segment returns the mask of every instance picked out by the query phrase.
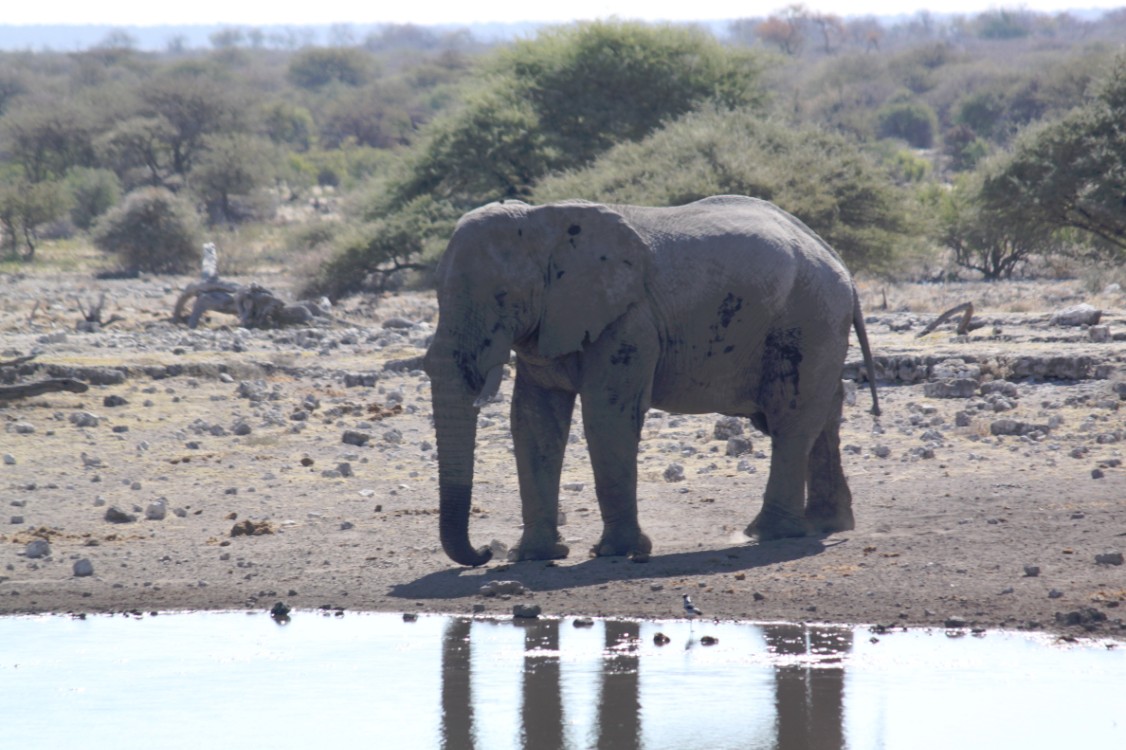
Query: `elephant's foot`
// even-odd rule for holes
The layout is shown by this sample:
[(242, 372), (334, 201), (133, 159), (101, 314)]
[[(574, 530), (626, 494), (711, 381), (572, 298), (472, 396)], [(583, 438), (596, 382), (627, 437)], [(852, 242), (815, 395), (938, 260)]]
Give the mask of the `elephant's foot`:
[(627, 556), (645, 558), (650, 554), (652, 547), (651, 541), (637, 526), (627, 529), (606, 529), (598, 543), (591, 550), (591, 555), (595, 557), (618, 556)]
[(765, 541), (806, 536), (811, 530), (805, 519), (785, 512), (776, 510), (768, 506), (764, 506), (762, 510), (751, 524), (747, 526), (744, 533), (748, 536), (757, 538), (761, 541)]
[(805, 518), (810, 529), (817, 533), (827, 534), (855, 529), (855, 522), (851, 507), (832, 507), (828, 505), (811, 505), (806, 512)]
[(508, 560), (514, 562), (529, 560), (551, 560), (567, 558), (570, 549), (559, 540), (558, 534), (554, 531), (535, 533), (525, 533), (518, 545), (509, 551)]
[(513, 562), (536, 560), (546, 560), (565, 559), (569, 554), (569, 548), (565, 545), (561, 543), (556, 543), (546, 548), (530, 548), (524, 545), (520, 545), (510, 550), (508, 554), (508, 561)]

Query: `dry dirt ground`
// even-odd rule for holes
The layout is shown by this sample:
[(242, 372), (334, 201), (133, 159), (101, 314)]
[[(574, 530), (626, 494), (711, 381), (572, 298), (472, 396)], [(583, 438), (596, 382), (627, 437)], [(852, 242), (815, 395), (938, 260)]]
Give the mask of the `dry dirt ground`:
[[(87, 393), (57, 392), (0, 404), (0, 613), (269, 608), (278, 600), (299, 608), (511, 615), (514, 605), (538, 605), (545, 615), (677, 617), (684, 592), (710, 617), (949, 627), (1027, 628), (1126, 639), (1126, 465), (1126, 296), (1115, 288), (1091, 297), (1077, 282), (862, 288), (869, 331), (880, 366), (881, 419), (873, 419), (865, 387), (846, 409), (842, 436), (857, 518), (856, 530), (826, 537), (755, 544), (740, 533), (758, 509), (769, 463), (769, 442), (743, 422), (752, 451), (728, 456), (728, 440), (716, 437), (717, 416), (649, 415), (640, 458), (640, 515), (655, 551), (648, 563), (587, 557), (601, 530), (581, 425), (576, 421), (565, 466), (562, 504), (571, 557), (556, 564), (495, 562), (481, 569), (461, 569), (443, 556), (437, 541), (437, 483), (427, 379), (417, 366), (438, 315), (432, 294), (353, 299), (336, 309), (336, 324), (271, 331), (238, 330), (232, 317), (214, 313), (195, 331), (171, 322), (168, 314), (188, 278), (97, 281), (81, 275), (0, 276), (0, 362), (35, 354), (33, 361), (0, 369), (6, 384), (70, 375), (91, 384)], [(519, 536), (520, 515), (506, 404), (482, 409), (471, 538), (478, 544), (513, 544)], [(921, 339), (914, 336), (943, 309), (972, 300), (985, 327), (958, 338), (949, 324)], [(77, 301), (93, 302), (106, 291), (106, 313), (124, 317), (98, 333), (76, 333)], [(1050, 313), (1083, 301), (1102, 309), (1102, 329), (1050, 325)], [(524, 592), (486, 597), (480, 589), (491, 581), (519, 581)], [(280, 277), (253, 280), (286, 294)], [(854, 345), (847, 375), (860, 355)]]

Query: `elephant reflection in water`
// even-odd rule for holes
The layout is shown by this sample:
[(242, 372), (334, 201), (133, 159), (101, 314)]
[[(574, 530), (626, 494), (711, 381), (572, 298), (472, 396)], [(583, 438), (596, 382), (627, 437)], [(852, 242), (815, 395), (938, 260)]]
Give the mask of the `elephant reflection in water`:
[[(775, 667), (776, 750), (842, 750), (845, 746), (843, 724), (844, 666), (779, 665)], [(618, 750), (642, 747), (643, 732), (640, 685), (640, 656), (633, 644), (640, 642), (640, 623), (635, 621), (606, 621), (600, 687), (597, 694), (596, 738), (585, 746)], [(559, 647), (559, 621), (544, 619), (523, 624), (525, 652), (520, 736), (523, 749), (567, 748)], [(442, 747), (448, 750), (470, 750), (476, 747), (471, 665), (472, 619), (452, 619), (445, 633), (442, 657)], [(844, 628), (810, 628), (786, 624), (761, 626), (769, 652), (783, 656), (844, 654), (852, 649), (852, 631)]]

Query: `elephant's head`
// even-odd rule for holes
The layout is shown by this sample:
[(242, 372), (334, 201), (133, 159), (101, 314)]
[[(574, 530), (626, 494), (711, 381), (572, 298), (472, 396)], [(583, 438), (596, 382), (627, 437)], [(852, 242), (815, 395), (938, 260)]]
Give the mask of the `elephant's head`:
[(518, 201), (487, 205), (462, 217), (436, 270), (440, 320), (424, 364), (430, 378), (439, 461), (441, 541), (446, 552), (457, 563), (474, 566), (484, 564), (492, 556), (487, 548), (473, 549), (467, 536), (471, 505), (475, 437), (478, 408), (496, 394), (513, 346), (542, 358), (557, 358), (580, 350), (643, 296), (650, 252), (633, 228), (618, 214), (602, 205), (570, 203), (531, 207)]

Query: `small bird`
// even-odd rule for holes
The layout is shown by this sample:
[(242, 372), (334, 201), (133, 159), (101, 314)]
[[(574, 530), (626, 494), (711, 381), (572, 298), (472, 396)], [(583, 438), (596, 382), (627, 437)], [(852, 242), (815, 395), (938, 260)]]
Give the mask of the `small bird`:
[(697, 617), (703, 616), (703, 612), (696, 607), (692, 601), (689, 595), (685, 594), (683, 597), (683, 604), (685, 615), (690, 619)]

